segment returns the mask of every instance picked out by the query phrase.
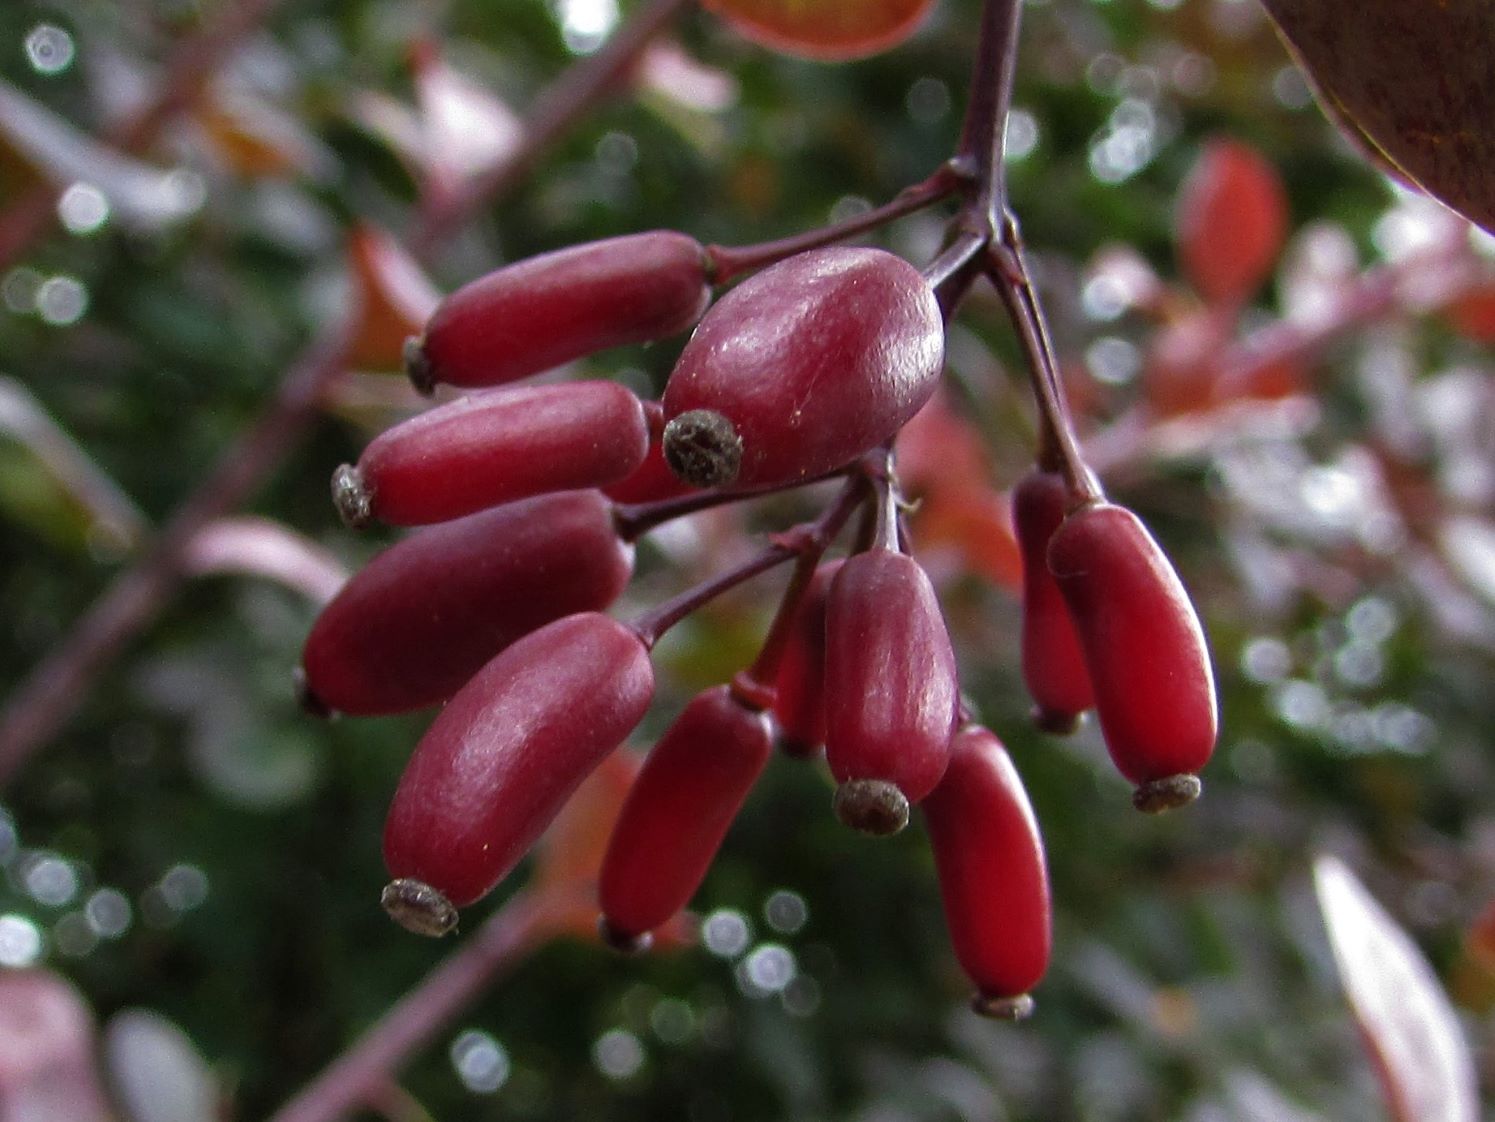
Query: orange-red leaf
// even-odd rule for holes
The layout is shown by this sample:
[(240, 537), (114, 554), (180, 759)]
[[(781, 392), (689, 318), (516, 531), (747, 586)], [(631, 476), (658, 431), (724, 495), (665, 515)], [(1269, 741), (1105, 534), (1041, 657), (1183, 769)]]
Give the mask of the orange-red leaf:
[(746, 37), (783, 53), (822, 60), (845, 60), (869, 56), (894, 46), (910, 36), (932, 6), (934, 0), (703, 0), (704, 5), (720, 15)]
[(1197, 291), (1213, 304), (1242, 304), (1250, 298), (1269, 275), (1281, 251), (1287, 230), (1287, 205), (1285, 192), (1276, 170), (1253, 148), (1232, 139), (1218, 139), (1208, 142), (1180, 192), (1175, 223), (1175, 240), (1182, 270)]
[(400, 368), (405, 339), (422, 331), (440, 296), (417, 263), (385, 232), (363, 225), (352, 233), (349, 250), (354, 281), (361, 303), (361, 319), (349, 358), (350, 364), (361, 369), (382, 370)]

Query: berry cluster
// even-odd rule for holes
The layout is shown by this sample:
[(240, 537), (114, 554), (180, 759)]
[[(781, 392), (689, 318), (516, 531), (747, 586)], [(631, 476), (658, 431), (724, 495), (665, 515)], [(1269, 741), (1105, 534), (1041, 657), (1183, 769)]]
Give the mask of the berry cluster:
[[(383, 433), (333, 479), (334, 500), (347, 523), (425, 526), (373, 559), (320, 614), (305, 644), (302, 685), (308, 705), (353, 714), (389, 713), (446, 703), (410, 758), (386, 822), (384, 907), (409, 929), (438, 936), (517, 865), (578, 785), (641, 722), (655, 691), (649, 650), (665, 630), (719, 593), (774, 565), (793, 561), (793, 573), (758, 658), (734, 678), (691, 699), (650, 754), (621, 810), (599, 878), (601, 930), (613, 945), (635, 949), (688, 904), (777, 740), (791, 756), (825, 754), (840, 820), (868, 834), (894, 834), (922, 806), (956, 953), (991, 1016), (1021, 1016), (1050, 956), (1050, 908), (1043, 847), (1021, 780), (998, 738), (976, 722), (961, 697), (954, 653), (932, 582), (910, 552), (894, 460), (898, 431), (932, 398), (942, 371), (946, 317), (973, 277), (971, 244), (922, 271), (884, 250), (825, 244), (761, 253), (702, 246), (679, 233), (652, 232), (575, 247), (508, 266), (449, 295), (406, 354), (414, 383), (476, 389)], [(1136, 805), (1152, 812), (1192, 800), (1215, 738), (1215, 695), (1202, 631), (1176, 575), (1137, 517), (1105, 501), (1075, 452), (1056, 378), (1036, 378), (1047, 436), (1038, 467), (1015, 487), (1015, 523), (1025, 565), (1022, 665), (1043, 728), (1066, 732), (1092, 707), (1118, 769), (1137, 786)], [(631, 577), (633, 540), (672, 517), (833, 477), (842, 488), (818, 518), (779, 535), (754, 559), (626, 624), (604, 614)], [(659, 340), (696, 324), (657, 404), (606, 381), (488, 389), (619, 343)], [(862, 513), (844, 558), (827, 555), (857, 512)], [(713, 287), (737, 271), (753, 273), (709, 307)]]

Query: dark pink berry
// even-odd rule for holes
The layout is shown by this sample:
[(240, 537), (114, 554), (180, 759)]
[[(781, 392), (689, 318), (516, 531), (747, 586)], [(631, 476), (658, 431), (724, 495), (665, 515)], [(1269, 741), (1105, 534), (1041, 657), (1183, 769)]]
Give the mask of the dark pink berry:
[(625, 479), (642, 464), (650, 442), (643, 406), (631, 392), (616, 383), (593, 381), (496, 390), (472, 395), (432, 409), (382, 433), (368, 445), (354, 468), (342, 467), (335, 478), (334, 496), (345, 521), (356, 527), (377, 519), (393, 525), (421, 525), (445, 521), (518, 499), (549, 492), (600, 486)]
[(680, 357), (664, 392), (666, 458), (679, 477), (697, 486), (754, 486), (794, 482), (837, 469), (891, 437), (934, 393), (943, 360), (944, 325), (934, 295), (918, 270), (897, 256), (872, 248), (833, 247), (801, 253), (760, 272), (726, 295), (702, 320)]
[[(458, 909), (482, 897), (521, 860), (581, 781), (626, 737), (647, 711), (654, 686), (648, 652), (636, 632), (600, 613), (581, 613), (558, 620), (512, 644), (486, 665), (450, 701), (416, 747), (395, 794), (384, 831), (384, 861), (401, 888), (394, 894), (401, 921), (421, 927), (420, 913), (445, 915), (441, 903)], [(423, 905), (410, 906), (426, 889), (435, 894)]]
[(1211, 757), (1217, 734), (1215, 688), (1204, 633), (1185, 590), (1159, 546), (1134, 513), (1100, 501), (1071, 513), (1051, 538), (1047, 561), (1064, 595), (1083, 648), (1103, 737), (1119, 771), (1139, 787), (1134, 799), (1141, 809), (1158, 811), (1193, 800), (1200, 788), (1195, 775)]
[(1036, 723), (1050, 732), (1071, 732), (1080, 715), (1093, 706), (1093, 694), (1080, 643), (1065, 600), (1047, 564), (1049, 539), (1064, 519), (1069, 493), (1063, 478), (1057, 473), (1034, 469), (1024, 476), (1013, 491), (1013, 516), (1023, 567), (1021, 654), (1022, 673), (1035, 704)]
[(652, 750), (634, 783), (611, 836), (601, 872), (599, 894), (606, 931), (614, 941), (632, 943), (661, 925), (686, 906), (700, 885), (732, 821), (771, 754), (772, 734), (767, 716), (745, 706), (723, 685), (696, 695)]
[(825, 696), (826, 606), (832, 581), (844, 563), (832, 560), (817, 569), (796, 611), (792, 628), (782, 654), (775, 682), (773, 713), (781, 731), (781, 745), (787, 754), (798, 757), (810, 756), (824, 744), (826, 732)]
[(839, 815), (852, 826), (876, 833), (895, 832), (907, 818), (907, 803), (918, 803), (937, 785), (945, 770), (959, 698), (955, 658), (934, 590), (922, 568), (909, 556), (879, 548), (847, 559), (832, 582), (827, 605), (825, 673), (826, 756), (833, 775), (841, 785), (836, 804)]
[(1051, 954), (1051, 903), (1043, 845), (1027, 795), (1008, 753), (994, 734), (978, 726), (966, 726), (952, 740), (949, 766), (941, 782), (922, 804), (935, 861), (949, 934), (957, 958), (978, 989), (977, 1010), (991, 1016), (1014, 1018), (1026, 1015), (1032, 1004), (1028, 994), (1045, 973)]
[(626, 586), (632, 572), (633, 548), (617, 538), (610, 503), (593, 490), (538, 497), (416, 532), (378, 555), (353, 577), (317, 617), (304, 646), (302, 664), (306, 692), (325, 708), (361, 716), (402, 712), (446, 700), (503, 647), (540, 626), (572, 613), (606, 608)]
[(412, 382), (427, 393), (437, 382), (472, 387), (507, 383), (610, 347), (665, 338), (692, 326), (709, 304), (708, 261), (704, 248), (692, 238), (674, 231), (651, 231), (579, 245), (523, 260), (470, 282), (441, 301), (421, 337), (407, 347), (407, 366)]

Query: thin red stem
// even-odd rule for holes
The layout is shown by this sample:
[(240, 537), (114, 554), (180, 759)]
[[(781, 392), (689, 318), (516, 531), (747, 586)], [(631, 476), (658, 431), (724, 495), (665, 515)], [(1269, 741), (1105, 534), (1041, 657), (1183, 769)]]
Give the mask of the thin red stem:
[(784, 652), (791, 636), (795, 619), (810, 583), (827, 549), (850, 517), (866, 500), (866, 489), (862, 482), (864, 477), (859, 475), (848, 482), (832, 505), (814, 525), (812, 534), (797, 558), (794, 570), (758, 654), (750, 667), (740, 675), (747, 690), (761, 698), (772, 690)]
[(822, 552), (859, 503), (863, 474), (859, 472), (847, 479), (840, 496), (815, 521), (801, 524), (779, 534), (771, 535), (769, 547), (731, 569), (685, 591), (638, 617), (631, 625), (646, 645), (651, 648), (670, 628), (712, 600), (752, 578), (808, 551), (817, 550)]
[(500, 974), (542, 943), (548, 934), (550, 900), (523, 891), (510, 899), (481, 925), (476, 932), (385, 1013), (365, 1034), (271, 1118), (270, 1122), (333, 1122), (349, 1115), (360, 1106), (379, 1097), (391, 1074), (415, 1053), (426, 1046)]
[(742, 247), (707, 246), (713, 283), (723, 284), (744, 273), (757, 270), (807, 250), (841, 242), (877, 228), (949, 197), (958, 190), (965, 178), (961, 170), (953, 162), (943, 165), (923, 181), (907, 188), (889, 202), (837, 223), (776, 240)]

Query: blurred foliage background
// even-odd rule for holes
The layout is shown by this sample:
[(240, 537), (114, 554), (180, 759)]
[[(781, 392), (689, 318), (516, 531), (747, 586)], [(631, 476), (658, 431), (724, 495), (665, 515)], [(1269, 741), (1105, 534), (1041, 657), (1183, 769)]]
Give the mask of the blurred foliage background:
[[(1017, 608), (1001, 562), (981, 563), (931, 532), (924, 559), (938, 573), (969, 696), (1014, 752), (1046, 835), (1056, 905), (1056, 957), (1031, 1022), (996, 1026), (975, 1018), (945, 939), (929, 852), (918, 830), (870, 843), (837, 825), (820, 769), (778, 759), (753, 795), (698, 900), (705, 945), (622, 960), (582, 937), (549, 942), (496, 982), (403, 1071), (384, 1117), (750, 1120), (1331, 1120), (1387, 1117), (1338, 982), (1307, 873), (1316, 852), (1341, 854), (1422, 948), (1449, 989), (1488, 1082), (1495, 977), (1495, 825), (1490, 730), (1495, 724), (1495, 430), (1488, 294), (1420, 295), (1411, 287), (1294, 360), (1271, 386), (1214, 394), (1212, 358), (1229, 342), (1314, 330), (1367, 271), (1402, 268), (1417, 255), (1489, 263), (1490, 240), (1379, 178), (1337, 138), (1258, 8), (1246, 0), (1043, 0), (1029, 5), (1008, 146), (1012, 189), (1081, 416), (1110, 490), (1146, 518), (1175, 559), (1206, 620), (1219, 673), (1224, 733), (1197, 806), (1156, 820), (1135, 814), (1092, 726), (1066, 742), (1033, 731), (1016, 663)], [(609, 0), (336, 0), (274, 4), (155, 142), (127, 155), (98, 141), (159, 82), (174, 44), (219, 12), (190, 0), (15, 0), (0, 7), (0, 232), (44, 181), (63, 189), (50, 230), (5, 264), (0, 291), (0, 692), (11, 696), (253, 420), (300, 349), (377, 283), (348, 263), (354, 225), (405, 237), (434, 197), (505, 151), (536, 93), (628, 16)], [(450, 950), (395, 929), (378, 908), (382, 812), (425, 718), (316, 722), (298, 712), (288, 676), (316, 607), (306, 590), (391, 539), (345, 532), (327, 500), (327, 477), (376, 431), (418, 406), (369, 338), (364, 368), (328, 382), (307, 440), (292, 443), (242, 513), (260, 516), (82, 684), (73, 715), (0, 791), (0, 967), (44, 966), (72, 982), (117, 1043), (120, 1011), (149, 1009), (161, 1053), (235, 1119), (267, 1118)], [(748, 45), (710, 15), (687, 9), (620, 92), (546, 150), (519, 184), (425, 258), (443, 290), (504, 262), (587, 239), (664, 226), (737, 245), (817, 226), (888, 198), (947, 159), (959, 131), (978, 4), (943, 0), (909, 43), (876, 58), (837, 66), (797, 61)], [(1175, 200), (1206, 146), (1223, 136), (1256, 149), (1284, 186), (1289, 237), (1268, 284), (1224, 318), (1194, 295), (1177, 265)], [(1013, 341), (990, 293), (972, 298), (951, 335), (952, 406), (983, 434), (995, 494), (1029, 462), (1032, 424)], [(646, 745), (691, 693), (748, 661), (775, 602), (769, 578), (702, 614), (660, 649), (666, 685), (636, 743)], [(647, 539), (622, 614), (645, 607), (813, 507), (786, 497)], [(672, 343), (606, 353), (568, 372), (658, 388), (679, 348)], [(900, 220), (882, 243), (922, 263), (937, 249), (943, 211)], [(247, 543), (287, 550), (300, 580), (245, 575)], [(130, 1049), (108, 1051), (111, 1079), (129, 1081)], [(1170, 359), (1214, 315), (1201, 355)]]

